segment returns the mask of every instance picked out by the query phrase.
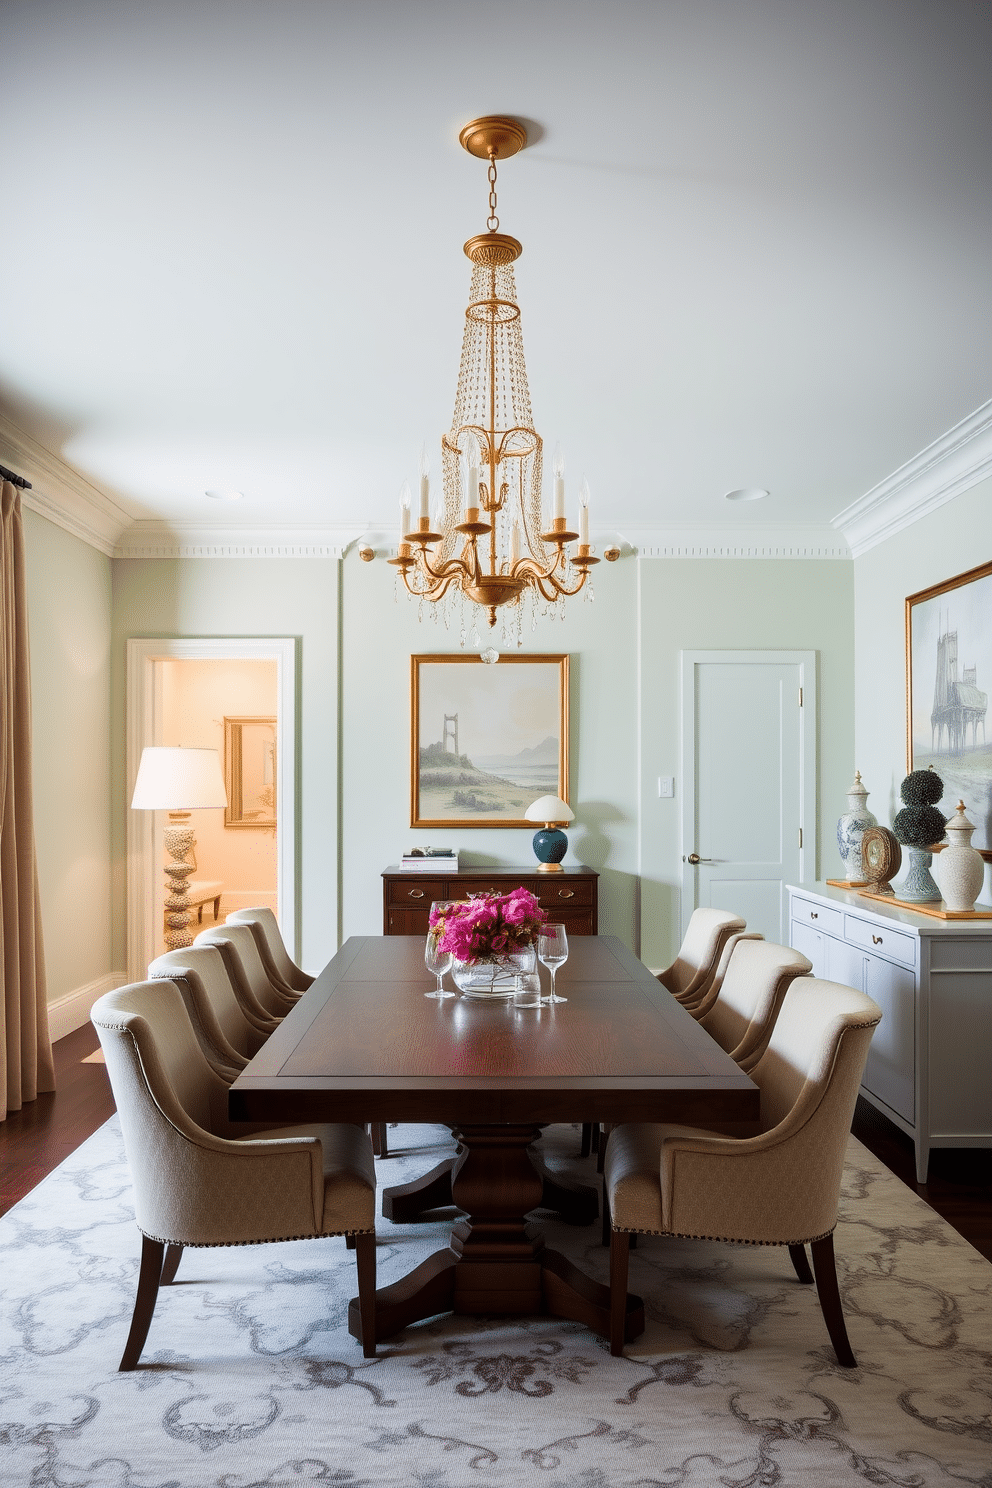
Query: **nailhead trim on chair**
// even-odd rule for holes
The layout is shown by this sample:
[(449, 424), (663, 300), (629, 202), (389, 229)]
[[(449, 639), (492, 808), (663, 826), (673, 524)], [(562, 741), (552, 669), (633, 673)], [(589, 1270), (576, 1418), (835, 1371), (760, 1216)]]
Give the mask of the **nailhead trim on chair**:
[(149, 1234), (139, 1227), (139, 1232), (156, 1242), (168, 1245), (180, 1244), (185, 1248), (242, 1248), (248, 1246), (262, 1244), (275, 1244), (293, 1241), (333, 1238), (338, 1236), (376, 1234), (375, 1229), (356, 1229), (272, 1237), (261, 1240), (254, 1240), (238, 1242), (212, 1242), (180, 1241)]
[(751, 1246), (786, 1246), (811, 1244), (823, 1239), (834, 1232), (835, 1225), (822, 1234), (811, 1237), (779, 1241), (767, 1240), (743, 1240), (739, 1238), (707, 1234), (698, 1234), (683, 1232), (662, 1231), (651, 1229), (637, 1229), (611, 1224), (611, 1228), (618, 1233), (655, 1235), (667, 1238), (685, 1238), (697, 1240), (709, 1240)]

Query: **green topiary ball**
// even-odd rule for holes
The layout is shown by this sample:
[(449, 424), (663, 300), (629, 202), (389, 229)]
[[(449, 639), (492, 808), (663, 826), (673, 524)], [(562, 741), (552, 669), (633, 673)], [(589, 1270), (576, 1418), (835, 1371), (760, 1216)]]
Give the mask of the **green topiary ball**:
[(900, 790), (901, 799), (908, 806), (934, 806), (941, 800), (944, 790), (943, 782), (937, 773), (931, 769), (914, 771), (907, 775), (902, 783)]
[[(942, 813), (932, 804), (907, 806), (897, 814), (893, 822), (893, 831), (898, 841), (908, 846), (926, 848), (940, 841), (944, 836), (946, 820)], [(925, 774), (928, 772), (913, 772), (917, 774)]]

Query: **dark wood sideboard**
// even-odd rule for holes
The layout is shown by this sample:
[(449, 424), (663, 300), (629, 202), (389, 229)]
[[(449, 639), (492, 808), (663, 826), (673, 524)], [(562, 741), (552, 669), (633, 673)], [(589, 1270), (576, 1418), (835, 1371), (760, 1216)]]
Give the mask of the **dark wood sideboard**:
[(562, 922), (570, 935), (596, 935), (598, 931), (598, 873), (585, 867), (567, 867), (557, 873), (541, 873), (534, 869), (462, 867), (457, 873), (441, 870), (437, 873), (401, 871), (397, 866), (392, 866), (383, 871), (383, 934), (389, 936), (427, 934), (429, 908), (433, 901), (463, 899), (474, 893), (487, 892), (506, 893), (521, 885), (535, 895), (551, 919)]

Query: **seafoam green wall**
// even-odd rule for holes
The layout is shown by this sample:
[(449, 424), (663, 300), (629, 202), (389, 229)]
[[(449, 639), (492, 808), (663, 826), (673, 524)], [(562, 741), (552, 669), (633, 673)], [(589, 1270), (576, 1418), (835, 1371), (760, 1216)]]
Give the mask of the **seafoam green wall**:
[(24, 517), (32, 682), (34, 803), (35, 831), (45, 942), (49, 1002), (57, 1002), (104, 980), (116, 964), (111, 951), (110, 785), (111, 729), (110, 698), (111, 560), (43, 517), (25, 509)]
[[(525, 652), (568, 652), (571, 658), (571, 799), (577, 818), (570, 832), (569, 861), (587, 863), (601, 873), (601, 931), (619, 935), (655, 966), (667, 962), (678, 943), (679, 801), (658, 801), (654, 784), (657, 774), (679, 775), (679, 654), (682, 648), (815, 649), (820, 653), (821, 833), (836, 820), (853, 763), (853, 643), (851, 565), (840, 561), (627, 560), (597, 569), (594, 600), (573, 599), (562, 622), (543, 620), (523, 637)], [(343, 936), (381, 931), (381, 870), (424, 833), (410, 828), (410, 655), (459, 651), (458, 635), (418, 615), (418, 606), (395, 592), (394, 570), (381, 560), (366, 566), (352, 552), (345, 560), (242, 558), (120, 561), (114, 565), (114, 714), (122, 721), (124, 642), (131, 635), (295, 635), (301, 639), (301, 753), (299, 817), (304, 964), (321, 966)], [(440, 834), (457, 842), (465, 860), (481, 865), (531, 863), (530, 830), (476, 829)], [(122, 877), (124, 841), (123, 727), (115, 740), (114, 855)], [(123, 916), (114, 950), (123, 965)], [(742, 813), (761, 808), (742, 800)]]
[[(882, 824), (890, 825), (899, 805), (899, 788), (906, 772), (905, 597), (992, 560), (992, 480), (985, 480), (854, 560), (854, 614), (858, 641), (855, 675), (856, 741), (857, 766), (870, 793), (868, 805)], [(989, 869), (982, 900), (989, 901)], [(991, 679), (979, 679), (979, 685), (988, 692)]]

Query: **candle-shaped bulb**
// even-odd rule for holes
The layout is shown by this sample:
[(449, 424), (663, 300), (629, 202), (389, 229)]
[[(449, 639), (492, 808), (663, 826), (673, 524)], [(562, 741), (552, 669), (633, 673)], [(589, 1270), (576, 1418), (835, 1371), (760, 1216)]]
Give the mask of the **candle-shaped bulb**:
[(512, 525), (510, 534), (509, 563), (511, 570), (520, 558), (520, 527), (518, 522), (514, 521)]
[(590, 494), (587, 480), (583, 476), (579, 491), (579, 539), (580, 545), (589, 545), (589, 508)]
[(420, 474), (419, 499), (419, 515), (422, 520), (427, 520), (429, 516), (429, 495), (430, 491), (429, 476), (429, 461), (425, 444), (421, 450), (419, 466)]
[(401, 487), (399, 496), (400, 518), (400, 537), (401, 541), (405, 539), (409, 531), (410, 510), (412, 497), (409, 483), (405, 480)]
[(565, 519), (565, 501), (564, 460), (560, 443), (556, 445), (553, 460), (554, 481), (553, 486), (553, 519)]

